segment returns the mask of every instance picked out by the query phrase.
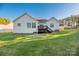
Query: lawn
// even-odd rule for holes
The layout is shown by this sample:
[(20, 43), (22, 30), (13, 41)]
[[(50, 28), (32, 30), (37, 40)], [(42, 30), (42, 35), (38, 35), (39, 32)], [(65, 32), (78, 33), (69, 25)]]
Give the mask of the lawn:
[(71, 56), (75, 55), (79, 55), (79, 29), (76, 29), (72, 30), (67, 30), (60, 32), (54, 32), (50, 34), (39, 34), (29, 35), (25, 34), (27, 35), (23, 34), (19, 34), (7, 33), (1, 33), (0, 36), (0, 55), (5, 56), (68, 56), (72, 55)]

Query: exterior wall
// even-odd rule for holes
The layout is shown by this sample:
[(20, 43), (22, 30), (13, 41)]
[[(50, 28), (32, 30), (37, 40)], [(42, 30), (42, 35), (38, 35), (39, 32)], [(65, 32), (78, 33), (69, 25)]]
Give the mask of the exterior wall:
[(0, 24), (0, 33), (8, 32), (12, 32), (13, 30), (13, 23), (11, 22), (10, 24), (6, 25), (4, 25)]
[[(34, 20), (32, 19), (34, 18), (29, 17), (31, 16), (25, 15), (23, 16), (17, 20), (15, 22), (14, 20), (13, 32), (16, 33), (29, 33), (38, 32), (38, 27), (37, 29), (38, 22)], [(27, 28), (27, 24), (28, 22), (33, 23), (31, 22), (36, 22), (36, 28)], [(21, 26), (17, 26), (18, 23), (21, 23)]]
[(46, 23), (48, 22), (46, 21), (38, 21), (38, 25), (48, 25)]
[[(75, 22), (71, 21), (65, 21), (64, 26), (64, 28), (75, 28), (77, 25), (78, 24), (74, 21)], [(70, 23), (70, 27), (69, 25)]]
[(10, 24), (6, 25), (0, 24), (0, 29), (13, 29), (13, 23), (11, 22)]
[[(47, 22), (48, 27), (53, 30), (53, 31), (58, 30), (60, 29), (59, 22), (57, 20), (51, 19)], [(53, 24), (54, 26), (55, 27), (50, 27), (50, 24)]]

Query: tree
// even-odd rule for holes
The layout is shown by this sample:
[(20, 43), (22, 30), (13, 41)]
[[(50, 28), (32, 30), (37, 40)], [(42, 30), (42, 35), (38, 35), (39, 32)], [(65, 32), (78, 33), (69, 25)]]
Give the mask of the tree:
[(11, 21), (9, 19), (5, 18), (0, 18), (0, 24), (6, 25), (10, 23)]

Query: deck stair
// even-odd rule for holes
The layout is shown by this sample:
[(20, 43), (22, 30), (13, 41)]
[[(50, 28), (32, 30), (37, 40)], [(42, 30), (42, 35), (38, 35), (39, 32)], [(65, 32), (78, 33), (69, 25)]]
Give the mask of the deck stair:
[(51, 33), (52, 32), (52, 28), (51, 30), (48, 26), (44, 27), (39, 28), (38, 26), (38, 33)]

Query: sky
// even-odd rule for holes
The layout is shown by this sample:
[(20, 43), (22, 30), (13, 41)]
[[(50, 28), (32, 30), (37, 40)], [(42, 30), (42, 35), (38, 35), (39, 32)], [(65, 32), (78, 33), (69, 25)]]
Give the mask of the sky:
[(61, 19), (65, 17), (67, 17), (71, 15), (74, 15), (79, 14), (79, 4), (77, 3), (0, 3), (0, 17), (8, 18), (9, 19), (14, 20), (19, 16), (24, 13), (27, 13), (31, 16), (35, 18), (38, 18), (39, 17), (48, 19), (52, 17), (56, 17), (57, 19)]

